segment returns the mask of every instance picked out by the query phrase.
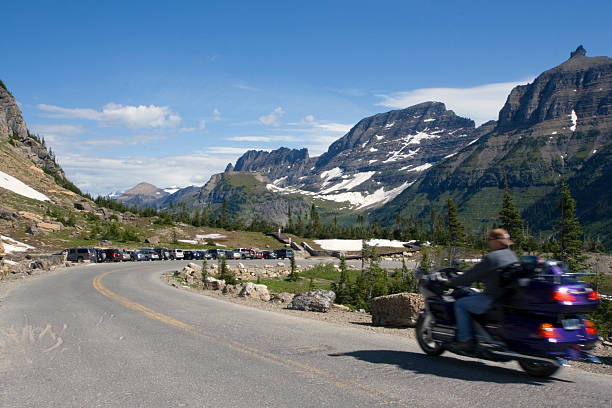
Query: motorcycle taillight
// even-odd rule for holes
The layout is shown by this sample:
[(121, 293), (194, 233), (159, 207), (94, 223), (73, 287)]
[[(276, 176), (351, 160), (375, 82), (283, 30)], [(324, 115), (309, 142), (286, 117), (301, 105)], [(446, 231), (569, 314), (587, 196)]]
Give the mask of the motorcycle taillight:
[(584, 324), (586, 333), (589, 335), (593, 336), (597, 335), (597, 331), (594, 324), (591, 320), (585, 319), (584, 320)]
[(553, 325), (549, 323), (542, 323), (537, 333), (538, 337), (546, 338), (550, 339), (559, 338), (560, 336), (557, 332)]

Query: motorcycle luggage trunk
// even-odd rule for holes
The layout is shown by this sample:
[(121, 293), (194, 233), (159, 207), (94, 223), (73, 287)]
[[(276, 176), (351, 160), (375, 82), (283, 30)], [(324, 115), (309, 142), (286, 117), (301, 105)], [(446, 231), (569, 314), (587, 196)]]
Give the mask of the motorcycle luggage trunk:
[(531, 280), (527, 286), (520, 289), (510, 299), (509, 305), (517, 309), (534, 312), (572, 314), (577, 314), (591, 312), (597, 309), (599, 302), (596, 298), (591, 298), (593, 292), (586, 284), (570, 279), (565, 278), (559, 283), (551, 281), (547, 279), (536, 279)]

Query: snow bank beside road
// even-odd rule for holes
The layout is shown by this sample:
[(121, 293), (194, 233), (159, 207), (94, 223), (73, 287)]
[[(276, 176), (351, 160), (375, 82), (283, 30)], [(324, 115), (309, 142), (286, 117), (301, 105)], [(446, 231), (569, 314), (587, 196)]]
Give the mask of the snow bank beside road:
[[(326, 240), (315, 240), (314, 242), (320, 246), (323, 250), (338, 251), (362, 251), (362, 241), (360, 240), (324, 239)], [(393, 240), (394, 241), (383, 239), (373, 239), (365, 242), (370, 246), (387, 247), (400, 248), (404, 248), (404, 242)]]
[(6, 253), (9, 254), (16, 252), (25, 252), (30, 249), (35, 249), (34, 247), (24, 243), (18, 241), (6, 236), (1, 235), (2, 242)]
[(0, 187), (11, 191), (17, 194), (30, 198), (41, 201), (51, 201), (47, 196), (30, 187), (18, 179), (0, 171)]

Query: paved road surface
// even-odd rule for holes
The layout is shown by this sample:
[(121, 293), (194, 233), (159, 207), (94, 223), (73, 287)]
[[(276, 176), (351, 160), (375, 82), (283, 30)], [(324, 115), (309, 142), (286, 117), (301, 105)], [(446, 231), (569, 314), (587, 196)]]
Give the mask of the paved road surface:
[(252, 309), (169, 287), (159, 279), (162, 272), (176, 269), (178, 263), (157, 262), (149, 263), (103, 264), (72, 268), (28, 282), (12, 291), (0, 306), (0, 407), (289, 407), (372, 407), (376, 406), (445, 407), (531, 406), (536, 407), (612, 407), (612, 377), (565, 368), (552, 379), (535, 380), (520, 371), (515, 363), (496, 364), (448, 355), (435, 358), (422, 354), (413, 340)]

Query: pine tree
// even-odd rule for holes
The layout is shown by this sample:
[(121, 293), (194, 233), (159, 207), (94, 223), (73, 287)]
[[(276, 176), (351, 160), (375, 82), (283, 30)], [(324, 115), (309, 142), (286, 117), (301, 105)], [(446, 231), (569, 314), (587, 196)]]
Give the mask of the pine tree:
[(465, 234), (463, 230), (463, 226), (459, 220), (456, 206), (453, 200), (449, 197), (447, 201), (448, 211), (447, 215), (448, 229), (448, 235), (450, 247), (450, 264), (454, 261), (456, 251), (456, 247), (461, 246), (465, 244)]
[(587, 267), (586, 261), (586, 257), (583, 253), (581, 235), (582, 237), (582, 230), (575, 214), (575, 201), (572, 197), (568, 186), (565, 180), (562, 180), (561, 187), (561, 198), (560, 203), (561, 219), (557, 225), (559, 231), (558, 240), (554, 256), (567, 263), (571, 272), (576, 272)]
[(297, 268), (294, 255), (292, 255), (290, 259), (290, 263), (291, 271), (289, 275), (287, 276), (286, 280), (291, 282), (295, 282), (298, 281), (299, 277), (297, 272)]
[(509, 190), (508, 184), (506, 179), (505, 188), (502, 209), (499, 215), (500, 219), (500, 227), (508, 231), (511, 238), (515, 243), (515, 248), (522, 248), (524, 240), (523, 229), (524, 222), (521, 218), (519, 211), (514, 206)]

